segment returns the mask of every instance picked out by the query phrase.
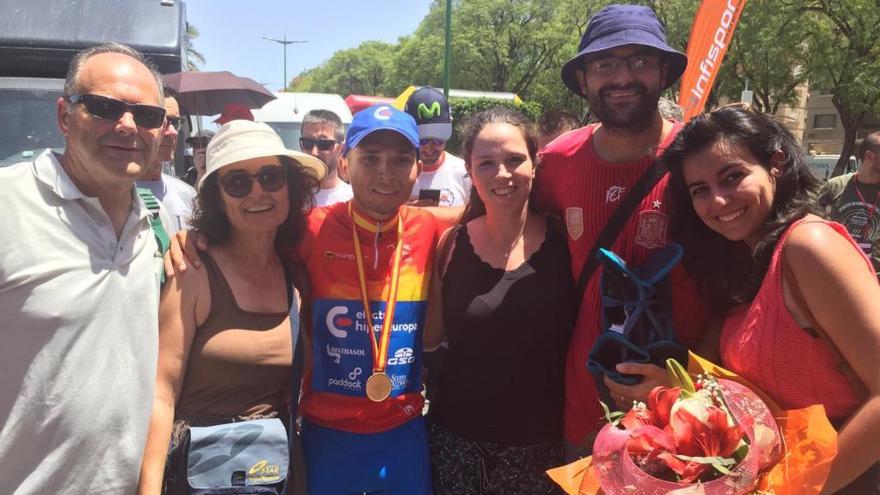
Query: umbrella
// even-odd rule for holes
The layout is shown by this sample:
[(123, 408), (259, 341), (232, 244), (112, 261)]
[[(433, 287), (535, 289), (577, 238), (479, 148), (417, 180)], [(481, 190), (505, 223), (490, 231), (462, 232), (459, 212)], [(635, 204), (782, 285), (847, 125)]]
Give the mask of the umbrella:
[(182, 72), (163, 75), (164, 82), (178, 94), (178, 103), (189, 112), (199, 115), (211, 115), (220, 114), (227, 103), (236, 103), (244, 105), (250, 108), (260, 108), (268, 102), (276, 98), (272, 93), (252, 79), (238, 76), (228, 71), (219, 71), (215, 72)]

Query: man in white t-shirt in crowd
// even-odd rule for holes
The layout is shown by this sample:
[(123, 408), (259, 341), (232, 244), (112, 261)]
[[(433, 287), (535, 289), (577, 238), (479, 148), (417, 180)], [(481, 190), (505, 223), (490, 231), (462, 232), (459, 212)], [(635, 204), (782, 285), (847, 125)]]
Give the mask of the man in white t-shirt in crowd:
[(339, 178), (338, 172), (339, 158), (344, 142), (345, 131), (341, 119), (334, 112), (327, 110), (312, 110), (304, 116), (301, 130), (300, 147), (302, 151), (320, 159), (326, 164), (328, 171), (315, 195), (316, 206), (328, 206), (336, 203), (350, 200), (353, 195), (351, 186)]
[(445, 145), (452, 133), (452, 122), (448, 103), (442, 92), (432, 87), (423, 87), (413, 92), (407, 101), (404, 110), (414, 118), (418, 125), (420, 141), (420, 160), (422, 169), (411, 195), (411, 203), (420, 206), (462, 206), (467, 203), (471, 189), (471, 183), (463, 160), (445, 151)]
[(171, 175), (162, 172), (166, 163), (173, 162), (178, 139), (178, 133), (182, 126), (183, 122), (177, 100), (173, 95), (165, 94), (166, 124), (161, 140), (158, 154), (149, 166), (147, 172), (137, 183), (138, 187), (150, 189), (153, 194), (163, 205), (173, 220), (175, 229), (182, 230), (188, 228), (189, 220), (192, 216), (193, 202), (197, 194), (194, 188), (185, 182)]

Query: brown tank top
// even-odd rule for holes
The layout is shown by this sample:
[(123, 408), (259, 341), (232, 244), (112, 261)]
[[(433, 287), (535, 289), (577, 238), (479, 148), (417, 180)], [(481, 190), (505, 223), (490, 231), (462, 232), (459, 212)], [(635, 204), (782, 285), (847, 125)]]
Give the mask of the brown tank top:
[(217, 264), (207, 252), (200, 252), (208, 275), (211, 298), (211, 308), (206, 321), (196, 329), (182, 389), (177, 404), (175, 416), (180, 419), (196, 416), (224, 417), (233, 418), (286, 412), (289, 392), (292, 355), (291, 334), (288, 313), (261, 313), (242, 310), (238, 305), (227, 281)]

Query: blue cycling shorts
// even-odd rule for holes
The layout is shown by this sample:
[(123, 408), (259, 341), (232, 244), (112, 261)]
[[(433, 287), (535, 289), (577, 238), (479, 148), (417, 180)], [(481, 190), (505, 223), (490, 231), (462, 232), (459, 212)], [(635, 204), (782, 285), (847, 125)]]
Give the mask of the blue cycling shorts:
[(364, 493), (382, 495), (431, 495), (431, 484), (429, 451), (424, 418), (419, 417), (385, 432), (367, 434), (353, 433), (319, 426), (304, 419), (302, 423), (301, 437), (306, 461), (308, 477), (308, 491), (310, 495), (360, 495)]

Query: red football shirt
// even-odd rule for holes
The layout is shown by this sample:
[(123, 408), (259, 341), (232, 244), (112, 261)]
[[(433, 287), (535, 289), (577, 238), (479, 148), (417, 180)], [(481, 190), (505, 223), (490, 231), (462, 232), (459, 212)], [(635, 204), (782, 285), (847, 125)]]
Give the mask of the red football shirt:
[[(594, 150), (592, 139), (596, 125), (572, 131), (559, 137), (544, 149), (538, 170), (533, 198), (539, 208), (559, 213), (565, 222), (573, 276), (577, 280), (588, 255), (606, 223), (625, 195), (651, 165), (652, 159), (648, 157), (629, 163), (612, 163), (602, 160)], [(593, 275), (586, 288), (569, 348), (566, 369), (565, 437), (570, 443), (581, 444), (586, 434), (596, 431), (602, 417), (597, 390), (592, 376), (586, 368), (589, 352), (601, 329), (600, 268)], [(665, 246), (669, 241), (669, 224), (668, 205), (665, 194), (668, 177), (664, 177), (640, 203), (614, 243), (612, 250), (629, 264), (640, 265), (654, 249)], [(704, 325), (707, 312), (699, 302), (693, 282), (679, 265), (672, 273), (673, 295), (673, 315), (677, 334), (684, 344), (691, 346), (697, 341)], [(657, 149), (658, 156), (668, 146), (682, 126), (678, 124)]]

